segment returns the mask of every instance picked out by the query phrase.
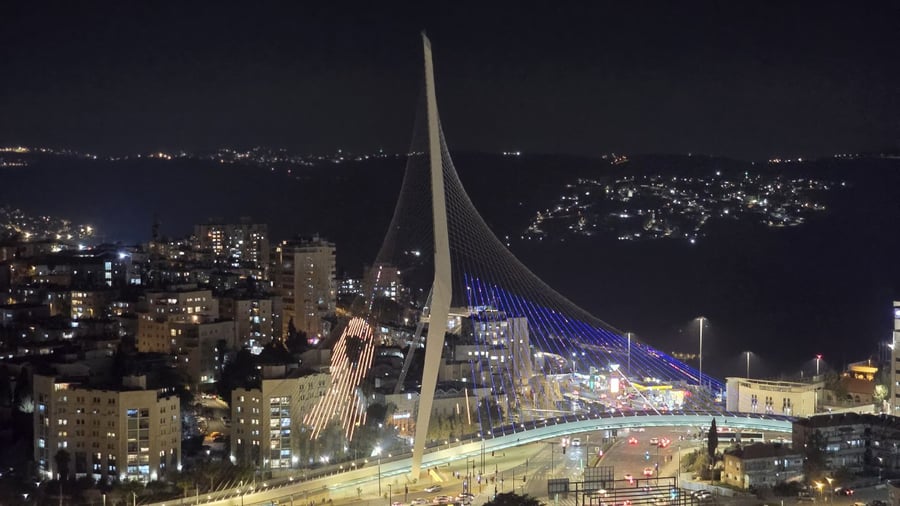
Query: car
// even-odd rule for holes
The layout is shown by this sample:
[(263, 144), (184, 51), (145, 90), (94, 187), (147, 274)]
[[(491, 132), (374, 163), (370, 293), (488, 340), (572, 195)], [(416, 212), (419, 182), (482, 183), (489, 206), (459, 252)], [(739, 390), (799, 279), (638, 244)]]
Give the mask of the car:
[(638, 443), (638, 439), (634, 437), (630, 437), (628, 440), (628, 444), (631, 445), (637, 445)]
[(454, 500), (450, 496), (444, 495), (440, 495), (435, 497), (434, 496), (433, 502), (437, 504), (446, 504)]
[(403, 506), (403, 503), (399, 501), (395, 501), (391, 503), (391, 506)]
[(815, 498), (813, 496), (807, 495), (800, 495), (802, 496), (798, 496), (798, 502), (815, 502)]
[(425, 492), (431, 493), (440, 491), (442, 489), (441, 485), (435, 484), (425, 488)]
[(854, 494), (854, 490), (852, 488), (844, 487), (839, 487), (834, 490), (835, 495), (851, 496)]
[(630, 473), (625, 473), (624, 475), (624, 479), (628, 481), (629, 483), (633, 483), (634, 482), (634, 478), (632, 474)]
[(574, 447), (581, 446), (581, 439), (579, 438), (572, 438), (571, 441), (572, 446)]
[(654, 445), (655, 446), (659, 444), (659, 438), (655, 437), (651, 437), (653, 438), (650, 438), (649, 443), (650, 445)]
[(696, 491), (695, 491), (691, 494), (695, 499), (700, 500), (704, 500), (712, 498), (712, 493), (707, 490), (698, 490)]
[(417, 498), (412, 501), (411, 504), (416, 506), (421, 505), (427, 504), (430, 502), (426, 499), (422, 498)]
[(646, 477), (652, 477), (654, 473), (654, 468), (650, 467), (645, 467), (643, 470), (643, 475)]

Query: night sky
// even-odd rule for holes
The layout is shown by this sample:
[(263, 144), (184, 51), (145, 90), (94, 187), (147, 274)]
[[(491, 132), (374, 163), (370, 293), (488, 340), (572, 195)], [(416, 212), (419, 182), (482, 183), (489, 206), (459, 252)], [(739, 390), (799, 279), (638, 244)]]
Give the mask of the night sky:
[(631, 153), (706, 153), (746, 159), (896, 149), (900, 146), (900, 2), (871, 2), (653, 2), (602, 4), (595, 2), (434, 2), (305, 2), (224, 4), (219, 2), (23, 2), (5, 2), (0, 19), (0, 143), (65, 147), (106, 153), (264, 145), (306, 152), (405, 150), (410, 135), (421, 72), (420, 30), (427, 29), (435, 50), (439, 100), (448, 141), (457, 150), (597, 154), (612, 151)]

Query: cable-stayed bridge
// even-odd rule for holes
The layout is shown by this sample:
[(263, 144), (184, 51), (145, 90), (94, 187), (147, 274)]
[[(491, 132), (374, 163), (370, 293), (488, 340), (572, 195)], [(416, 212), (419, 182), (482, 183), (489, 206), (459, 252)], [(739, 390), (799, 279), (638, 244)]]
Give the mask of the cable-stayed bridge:
[[(304, 421), (313, 428), (313, 438), (332, 420), (339, 418), (346, 435), (352, 439), (356, 427), (366, 422), (359, 392), (372, 361), (373, 331), (386, 317), (377, 301), (386, 297), (417, 317), (415, 344), (424, 340), (425, 354), (410, 472), (417, 477), (425, 454), (426, 440), (438, 379), (455, 381), (477, 400), (476, 410), (465, 406), (481, 434), (491, 434), (498, 428), (509, 427), (542, 432), (535, 422), (573, 414), (595, 417), (644, 409), (675, 421), (684, 410), (712, 410), (725, 388), (721, 382), (660, 351), (635, 340), (577, 306), (538, 278), (504, 246), (482, 219), (462, 185), (451, 159), (438, 111), (430, 41), (423, 35), (425, 62), (424, 85), (403, 182), (388, 232), (365, 284), (368, 296), (342, 334), (332, 358), (332, 387)], [(414, 352), (411, 345), (395, 391), (403, 391)], [(447, 377), (448, 362), (456, 363), (455, 376)], [(597, 289), (616, 290), (598, 278)]]

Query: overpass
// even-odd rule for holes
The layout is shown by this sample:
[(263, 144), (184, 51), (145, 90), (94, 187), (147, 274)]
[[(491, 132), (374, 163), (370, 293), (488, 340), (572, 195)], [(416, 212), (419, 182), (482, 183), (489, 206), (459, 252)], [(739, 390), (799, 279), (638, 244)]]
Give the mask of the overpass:
[[(646, 427), (696, 427), (707, 426), (715, 419), (717, 426), (758, 431), (791, 433), (794, 418), (786, 416), (712, 411), (682, 411), (667, 413), (649, 411), (598, 415), (567, 415), (497, 428), (483, 438), (476, 436), (458, 442), (432, 447), (422, 458), (423, 467), (431, 467), (478, 456), (485, 452), (498, 451), (530, 443), (591, 431)], [(271, 479), (258, 484), (252, 492), (244, 491), (243, 497), (237, 487), (206, 494), (154, 503), (144, 503), (148, 506), (237, 506), (276, 502), (289, 505), (293, 499), (297, 501), (298, 506), (304, 504), (304, 499), (313, 495), (355, 488), (375, 482), (380, 474), (382, 479), (409, 474), (412, 463), (411, 455), (405, 455), (383, 460), (378, 467), (369, 462), (368, 466), (340, 472), (333, 469), (303, 481), (295, 477)]]

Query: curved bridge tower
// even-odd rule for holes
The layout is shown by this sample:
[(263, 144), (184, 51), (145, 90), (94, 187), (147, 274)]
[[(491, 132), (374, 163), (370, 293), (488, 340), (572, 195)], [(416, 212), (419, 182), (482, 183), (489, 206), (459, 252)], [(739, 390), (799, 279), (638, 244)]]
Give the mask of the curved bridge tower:
[(411, 473), (412, 477), (418, 477), (421, 471), (421, 465), (433, 404), (445, 333), (447, 326), (452, 293), (452, 286), (450, 252), (439, 123), (436, 99), (431, 46), (428, 37), (423, 33), (426, 95), (428, 147), (431, 187), (434, 240), (434, 275), (426, 341), (425, 359), (414, 441)]

